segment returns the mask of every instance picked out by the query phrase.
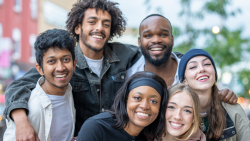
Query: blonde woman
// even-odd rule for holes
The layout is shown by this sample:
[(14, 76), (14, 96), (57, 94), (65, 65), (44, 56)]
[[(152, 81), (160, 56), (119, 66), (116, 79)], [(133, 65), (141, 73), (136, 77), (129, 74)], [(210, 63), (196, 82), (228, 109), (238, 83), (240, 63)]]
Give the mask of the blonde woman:
[(184, 84), (176, 84), (168, 89), (170, 98), (168, 102), (165, 116), (166, 120), (166, 132), (163, 138), (162, 137), (162, 141), (175, 141), (180, 140), (191, 141), (205, 141), (206, 139), (204, 134), (199, 130), (200, 120), (199, 112), (200, 110), (200, 103), (198, 95), (188, 86)]

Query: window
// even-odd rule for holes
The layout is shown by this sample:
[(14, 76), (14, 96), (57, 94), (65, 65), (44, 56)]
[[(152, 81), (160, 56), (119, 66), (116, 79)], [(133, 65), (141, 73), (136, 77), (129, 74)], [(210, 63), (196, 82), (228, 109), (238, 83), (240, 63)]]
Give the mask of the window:
[(34, 44), (36, 40), (36, 35), (35, 34), (31, 34), (29, 37), (29, 43), (31, 48), (31, 52), (30, 57), (29, 59), (30, 63), (35, 63), (36, 61), (35, 53)]
[(14, 60), (19, 59), (21, 56), (21, 32), (18, 28), (14, 28), (12, 31), (12, 37), (14, 42), (13, 43), (13, 51), (14, 49), (13, 54), (12, 56)]
[(13, 10), (18, 13), (20, 13), (22, 10), (22, 0), (14, 0), (14, 5)]
[(32, 0), (30, 1), (30, 5), (31, 15), (32, 19), (37, 19), (38, 9), (38, 0)]

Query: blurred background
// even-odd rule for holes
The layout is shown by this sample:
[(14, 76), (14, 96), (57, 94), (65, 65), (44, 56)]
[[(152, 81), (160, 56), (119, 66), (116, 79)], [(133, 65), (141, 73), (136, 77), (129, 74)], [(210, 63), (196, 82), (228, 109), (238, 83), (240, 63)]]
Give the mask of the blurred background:
[[(236, 93), (239, 98), (238, 102), (242, 107), (250, 119), (250, 26), (250, 20), (249, 16), (250, 10), (250, 0), (111, 0), (119, 3), (120, 8), (127, 20), (127, 28), (122, 37), (113, 39), (114, 42), (119, 42), (137, 45), (138, 37), (138, 28), (141, 20), (151, 13), (158, 13), (163, 15), (169, 19), (173, 27), (173, 33), (175, 41), (173, 50), (184, 53), (191, 48), (201, 48), (207, 50), (214, 58), (217, 68), (219, 79), (218, 84), (219, 88), (228, 88)], [(4, 92), (8, 85), (14, 80), (22, 76), (32, 67), (34, 67), (36, 62), (34, 48), (34, 43), (38, 34), (48, 29), (57, 28), (65, 29), (65, 22), (67, 19), (67, 15), (73, 4), (78, 0), (0, 0), (0, 115), (0, 141), (2, 140), (2, 135), (6, 127), (4, 118), (2, 114), (5, 107), (5, 99)]]

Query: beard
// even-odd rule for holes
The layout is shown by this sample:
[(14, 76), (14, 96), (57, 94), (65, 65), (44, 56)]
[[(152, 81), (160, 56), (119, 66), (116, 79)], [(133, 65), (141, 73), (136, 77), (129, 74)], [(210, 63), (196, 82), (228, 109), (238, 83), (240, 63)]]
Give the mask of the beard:
[[(93, 47), (89, 44), (87, 42), (87, 35), (83, 33), (82, 26), (81, 28), (81, 33), (80, 38), (84, 45), (88, 47), (90, 49), (96, 52), (100, 52), (105, 48), (103, 47), (107, 44), (108, 40), (106, 41), (102, 48), (98, 49), (97, 49)], [(104, 35), (105, 38), (106, 36), (102, 33), (100, 33)]]
[(147, 61), (155, 66), (159, 66), (165, 63), (166, 63), (166, 62), (170, 56), (172, 51), (173, 44), (171, 42), (171, 45), (167, 46), (168, 45), (159, 44), (164, 47), (162, 48), (167, 50), (164, 51), (163, 57), (160, 58), (160, 56), (156, 56), (155, 55), (156, 59), (153, 59), (150, 55), (148, 51), (152, 45), (146, 46), (148, 47), (143, 47), (142, 44), (142, 42), (140, 46), (140, 47), (142, 51), (142, 53)]

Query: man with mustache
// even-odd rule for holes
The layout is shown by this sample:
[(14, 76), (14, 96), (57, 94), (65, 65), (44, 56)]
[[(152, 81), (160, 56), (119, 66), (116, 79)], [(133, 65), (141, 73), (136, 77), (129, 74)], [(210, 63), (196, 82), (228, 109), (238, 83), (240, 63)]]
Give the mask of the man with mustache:
[[(172, 28), (171, 24), (169, 20), (163, 16), (158, 14), (151, 14), (142, 20), (141, 25), (140, 23), (139, 31), (138, 44), (143, 54), (143, 55), (127, 72), (126, 78), (129, 78), (133, 74), (139, 71), (148, 71), (153, 72), (157, 74), (163, 78), (167, 84), (168, 87), (181, 82), (179, 82), (178, 71), (178, 65), (183, 54), (176, 52), (172, 52), (172, 48), (174, 44), (174, 38), (172, 34)], [(222, 89), (224, 90), (220, 90), (220, 94), (221, 100), (228, 103), (235, 104), (237, 101), (237, 96), (231, 91), (227, 89)]]
[[(117, 43), (107, 43), (115, 36), (121, 36), (125, 28), (126, 22), (121, 12), (116, 3), (106, 0), (85, 0), (83, 1), (79, 1), (73, 5), (73, 7), (68, 15), (67, 26), (68, 32), (75, 38), (78, 43), (75, 48), (75, 54), (77, 61), (76, 68), (70, 83), (72, 86), (73, 95), (76, 112), (75, 135), (76, 136), (85, 120), (111, 107), (112, 101), (115, 94), (125, 81), (126, 70), (134, 64), (138, 60), (141, 55), (139, 48), (135, 46)], [(36, 86), (36, 82), (41, 75), (33, 68), (21, 78), (11, 83), (5, 93), (6, 97), (6, 108), (3, 115), (9, 120), (14, 120), (16, 125), (16, 136), (17, 140), (30, 140), (34, 141), (37, 137), (37, 135), (27, 119), (28, 109), (27, 103), (29, 99), (31, 91)]]

